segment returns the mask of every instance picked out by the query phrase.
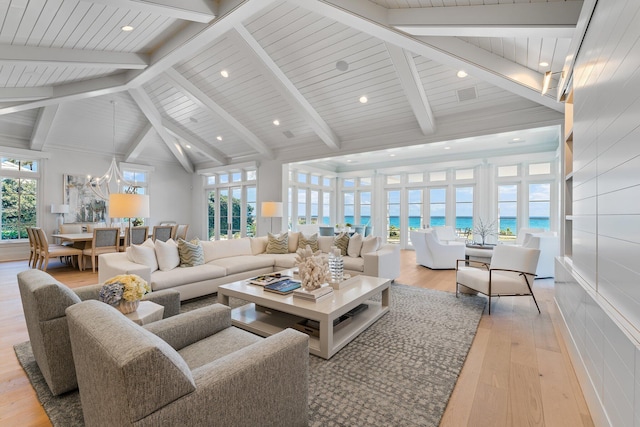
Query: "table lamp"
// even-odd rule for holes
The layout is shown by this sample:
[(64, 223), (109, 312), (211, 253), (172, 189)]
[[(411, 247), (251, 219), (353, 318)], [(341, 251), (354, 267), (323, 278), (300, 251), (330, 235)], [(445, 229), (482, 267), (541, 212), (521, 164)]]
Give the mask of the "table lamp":
[(267, 202), (262, 202), (261, 207), (261, 216), (267, 218), (271, 218), (271, 223), (270, 232), (273, 233), (273, 219), (274, 217), (278, 218), (282, 218), (283, 214), (283, 202), (278, 202), (269, 201)]
[(69, 212), (69, 205), (67, 204), (52, 204), (51, 207), (51, 213), (57, 214), (56, 222), (57, 226), (57, 230), (60, 231), (61, 227), (64, 223), (64, 214), (70, 213)]
[(131, 218), (141, 217), (146, 218), (150, 217), (149, 200), (149, 196), (147, 195), (126, 193), (114, 193), (109, 195), (109, 218), (127, 218), (129, 223), (129, 237), (128, 242), (131, 246), (132, 236), (132, 223)]

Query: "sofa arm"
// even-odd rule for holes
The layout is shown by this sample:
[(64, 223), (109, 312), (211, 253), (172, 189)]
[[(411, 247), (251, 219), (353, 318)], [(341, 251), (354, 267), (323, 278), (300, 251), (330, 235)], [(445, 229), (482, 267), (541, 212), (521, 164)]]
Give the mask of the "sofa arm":
[(163, 318), (171, 317), (180, 313), (180, 293), (174, 289), (166, 289), (164, 290), (153, 291), (143, 296), (143, 300), (151, 301), (164, 307)]
[(102, 286), (101, 284), (96, 284), (94, 285), (90, 285), (84, 286), (77, 288), (72, 289), (75, 294), (83, 301), (90, 300), (97, 300), (99, 297), (99, 292)]
[(126, 252), (117, 252), (98, 255), (98, 282), (102, 283), (115, 276), (123, 274), (135, 274), (139, 276), (150, 284), (151, 284), (151, 272), (148, 266), (131, 262), (127, 257)]
[(400, 274), (400, 250), (399, 245), (389, 244), (385, 244), (375, 252), (362, 254), (364, 261), (364, 274), (369, 276), (385, 278), (395, 280)]
[(225, 305), (219, 304), (212, 304), (212, 305), (160, 320), (144, 326), (144, 328), (158, 336), (165, 341), (175, 349), (179, 350), (203, 339), (231, 326), (231, 309)]
[(193, 425), (211, 425), (213, 419), (219, 425), (266, 426), (308, 426), (308, 336), (292, 329), (287, 329), (276, 334), (195, 369), (192, 372), (196, 386), (196, 390), (164, 407), (140, 421), (142, 425), (181, 425), (185, 423), (185, 414), (188, 414), (188, 424)]

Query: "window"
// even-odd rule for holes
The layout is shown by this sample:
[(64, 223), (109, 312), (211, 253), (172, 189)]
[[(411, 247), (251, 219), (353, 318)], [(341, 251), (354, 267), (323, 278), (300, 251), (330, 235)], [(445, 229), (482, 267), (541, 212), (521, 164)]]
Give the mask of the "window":
[(424, 179), (423, 173), (409, 173), (407, 177), (407, 182), (410, 183), (419, 183), (423, 182), (423, 177)]
[(409, 240), (409, 230), (421, 228), (423, 221), (423, 189), (407, 189), (408, 209), (408, 225), (406, 233), (407, 240)]
[(234, 183), (242, 181), (242, 173), (240, 172), (235, 172), (231, 174), (232, 182), (234, 182)]
[(359, 178), (359, 185), (362, 186), (371, 186), (372, 181), (370, 177)]
[(529, 228), (541, 228), (546, 230), (550, 229), (551, 198), (550, 191), (551, 187), (550, 183), (537, 183), (533, 184), (529, 184)]
[(26, 227), (37, 226), (37, 199), (39, 179), (38, 163), (34, 161), (6, 158), (1, 159), (0, 173), (2, 177), (2, 193), (1, 240), (8, 241), (27, 238)]
[(459, 170), (455, 170), (455, 179), (458, 180), (466, 180), (473, 179), (474, 177), (474, 170), (472, 169), (463, 169)]
[(311, 181), (310, 181), (312, 185), (319, 185), (320, 177), (317, 175), (311, 175)]
[(317, 224), (318, 222), (319, 210), (319, 191), (315, 190), (311, 190), (310, 194), (311, 196), (311, 206), (310, 204), (311, 212), (311, 224)]
[(464, 232), (473, 229), (473, 187), (458, 187), (455, 189), (456, 199), (456, 215), (455, 228)]
[(371, 217), (371, 207), (372, 193), (369, 191), (360, 191), (359, 194), (359, 219), (358, 223), (362, 225), (366, 225), (370, 223)]
[(355, 201), (354, 192), (343, 192), (343, 219), (345, 224), (348, 223), (353, 224), (355, 215)]
[(206, 185), (215, 185), (216, 183), (216, 177), (215, 175), (213, 176), (207, 176), (206, 179)]
[(298, 189), (297, 196), (298, 194), (297, 207), (297, 224), (307, 224), (307, 189)]
[(517, 231), (518, 187), (516, 184), (498, 185), (498, 210), (499, 230), (500, 238), (516, 235)]
[(518, 176), (518, 166), (516, 165), (512, 165), (508, 166), (502, 166), (498, 167), (498, 177), (513, 177)]
[(530, 164), (529, 167), (529, 175), (547, 175), (551, 173), (551, 164), (547, 162), (547, 163)]
[(298, 173), (298, 176), (297, 181), (300, 183), (307, 183), (307, 174), (305, 173)]
[(446, 225), (446, 188), (433, 188), (429, 190), (430, 214), (430, 226), (433, 227)]
[(387, 190), (387, 241), (390, 243), (400, 243), (400, 213), (401, 209), (400, 200), (400, 190)]
[[(224, 172), (215, 175), (206, 177), (208, 213), (208, 239), (213, 240), (218, 239), (222, 240), (256, 235), (257, 188), (255, 183), (256, 177), (256, 169), (252, 169), (244, 171)], [(229, 180), (234, 184), (232, 186)]]
[(394, 184), (400, 184), (401, 182), (401, 176), (399, 175), (392, 175), (386, 177), (386, 183), (389, 184), (393, 185)]
[(249, 237), (256, 237), (256, 224), (255, 217), (257, 210), (257, 191), (255, 186), (249, 186), (245, 188), (247, 193), (246, 200), (246, 206), (245, 210), (246, 220), (246, 235)]
[(446, 180), (446, 172), (444, 171), (439, 171), (437, 172), (430, 172), (429, 174), (429, 178), (431, 182), (447, 181)]
[(323, 191), (322, 196), (323, 196), (322, 209), (322, 224), (329, 225), (330, 225), (331, 220), (330, 216), (331, 210), (331, 192), (325, 191)]
[(343, 180), (343, 187), (348, 188), (355, 187), (355, 179), (353, 178), (346, 178), (344, 179)]

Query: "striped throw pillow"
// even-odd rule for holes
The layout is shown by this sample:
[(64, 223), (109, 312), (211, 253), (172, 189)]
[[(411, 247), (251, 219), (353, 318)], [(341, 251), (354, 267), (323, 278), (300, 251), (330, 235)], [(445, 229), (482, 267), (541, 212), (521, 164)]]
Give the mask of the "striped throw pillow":
[(268, 232), (268, 240), (265, 254), (285, 254), (289, 253), (288, 238), (288, 231), (280, 235), (275, 235)]
[(335, 236), (334, 241), (334, 246), (335, 246), (340, 249), (341, 253), (342, 256), (346, 256), (348, 251), (349, 239), (349, 235), (346, 233), (340, 233), (339, 235)]
[(180, 260), (180, 267), (190, 267), (204, 264), (204, 254), (203, 249), (200, 243), (199, 239), (195, 239), (189, 242), (188, 242), (183, 239), (178, 239), (178, 249)]
[(302, 234), (301, 233), (298, 242), (298, 248), (305, 249), (306, 249), (307, 244), (313, 252), (315, 252), (319, 250), (318, 238), (318, 234), (316, 233), (312, 235), (308, 237), (307, 237)]

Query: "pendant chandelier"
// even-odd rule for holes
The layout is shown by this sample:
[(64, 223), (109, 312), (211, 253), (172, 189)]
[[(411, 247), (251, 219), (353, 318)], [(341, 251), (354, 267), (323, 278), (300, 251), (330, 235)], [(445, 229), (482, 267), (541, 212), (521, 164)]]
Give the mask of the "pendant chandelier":
[[(113, 145), (114, 155), (112, 158), (110, 166), (104, 174), (98, 177), (88, 176), (88, 186), (97, 197), (103, 200), (108, 200), (111, 193), (113, 192), (117, 193), (121, 184), (125, 185), (129, 187), (126, 192), (135, 192), (136, 185), (126, 180), (117, 165), (115, 155), (116, 151), (115, 146), (116, 124), (116, 101), (111, 101), (113, 108)], [(112, 182), (115, 184), (115, 191), (111, 190)]]

